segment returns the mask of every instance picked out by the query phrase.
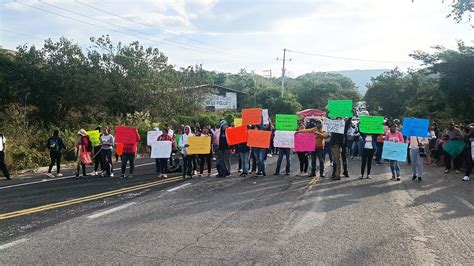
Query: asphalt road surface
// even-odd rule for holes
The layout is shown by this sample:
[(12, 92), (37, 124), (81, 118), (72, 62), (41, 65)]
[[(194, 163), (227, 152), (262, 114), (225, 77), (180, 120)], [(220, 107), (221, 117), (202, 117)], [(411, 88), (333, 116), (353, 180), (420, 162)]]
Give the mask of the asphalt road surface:
[(139, 160), (134, 179), (104, 178), (89, 177), (84, 179), (67, 178), (50, 181), (38, 176), (17, 181), (0, 181), (0, 264), (159, 264), (258, 264), (410, 264), (455, 264), (474, 265), (474, 190), (472, 182), (461, 182), (461, 175), (444, 175), (439, 167), (425, 166), (426, 173), (421, 183), (412, 181), (408, 166), (402, 165), (402, 182), (390, 181), (389, 165), (373, 166), (371, 179), (359, 180), (360, 160), (349, 160), (351, 177), (336, 181), (296, 176), (298, 161), (293, 155), (291, 175), (273, 176), (276, 157), (267, 159), (267, 177), (241, 177), (236, 173), (229, 178), (201, 177), (186, 180), (170, 175), (169, 179), (157, 179), (151, 160)]

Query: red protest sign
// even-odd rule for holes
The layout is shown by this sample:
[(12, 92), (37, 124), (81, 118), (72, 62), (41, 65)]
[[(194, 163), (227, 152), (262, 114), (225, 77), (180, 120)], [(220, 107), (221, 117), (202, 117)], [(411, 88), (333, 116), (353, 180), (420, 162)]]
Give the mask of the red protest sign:
[(227, 128), (226, 130), (226, 134), (227, 140), (229, 145), (234, 145), (247, 142), (248, 137), (248, 133), (247, 126), (239, 126), (241, 127)]
[(117, 155), (121, 156), (123, 154), (123, 150), (124, 144), (122, 143), (116, 143), (116, 151)]
[(251, 147), (260, 148), (269, 148), (270, 144), (271, 135), (271, 131), (257, 130), (249, 130), (248, 133), (248, 137), (247, 146)]
[(242, 121), (243, 125), (260, 125), (262, 122), (262, 109), (258, 108), (252, 108), (250, 109), (243, 109), (242, 112)]
[(115, 131), (115, 142), (117, 143), (130, 144), (134, 144), (138, 142), (137, 135), (137, 129), (133, 127), (116, 126)]

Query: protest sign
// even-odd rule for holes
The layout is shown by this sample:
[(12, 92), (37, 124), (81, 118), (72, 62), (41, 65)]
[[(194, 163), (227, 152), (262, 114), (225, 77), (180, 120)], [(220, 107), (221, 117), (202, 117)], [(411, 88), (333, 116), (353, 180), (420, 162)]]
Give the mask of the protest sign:
[(170, 141), (157, 141), (151, 144), (151, 158), (169, 158), (171, 154), (172, 150), (172, 142)]
[(372, 134), (383, 134), (384, 132), (384, 118), (381, 116), (360, 116), (360, 121), (359, 123), (360, 127), (360, 131), (361, 133)]
[(148, 131), (147, 134), (147, 145), (150, 146), (152, 145), (152, 143), (156, 142), (158, 137), (162, 135), (162, 132), (160, 131), (155, 130), (151, 131)]
[(353, 115), (352, 108), (352, 100), (329, 100), (328, 103), (328, 117), (332, 118), (341, 117), (352, 117)]
[(248, 139), (247, 144), (249, 147), (262, 148), (269, 148), (270, 144), (271, 135), (271, 131), (257, 130), (248, 130)]
[(383, 147), (382, 155), (382, 159), (393, 160), (404, 162), (405, 162), (407, 158), (407, 154), (408, 144), (404, 143), (398, 143), (390, 141), (385, 141)]
[(189, 137), (187, 141), (188, 145), (189, 145), (188, 150), (188, 154), (210, 154), (211, 152), (211, 137)]
[(116, 143), (116, 151), (117, 155), (121, 156), (123, 154), (123, 150), (124, 144), (122, 143)]
[(279, 130), (275, 131), (274, 142), (273, 142), (274, 147), (281, 148), (294, 148), (294, 145), (295, 131), (277, 131)]
[(227, 140), (229, 145), (234, 145), (247, 142), (248, 138), (247, 126), (239, 126), (241, 127), (227, 128), (226, 133)]
[(243, 109), (242, 111), (242, 115), (243, 125), (260, 125), (262, 122), (262, 109), (258, 108), (252, 108), (250, 109)]
[(457, 157), (463, 151), (464, 147), (464, 142), (461, 140), (449, 140), (447, 144), (443, 146), (444, 151), (445, 151), (453, 158)]
[(297, 115), (277, 114), (276, 117), (276, 130), (285, 131), (294, 131), (297, 129), (298, 117)]
[(242, 126), (242, 118), (234, 118), (234, 127), (237, 127)]
[(326, 119), (323, 123), (323, 127), (322, 129), (327, 132), (335, 133), (344, 134), (345, 122), (344, 120), (336, 120)]
[(179, 145), (179, 143), (181, 139), (182, 134), (175, 134), (174, 137), (175, 143), (177, 144), (175, 148), (179, 151), (181, 151), (181, 149)]
[(402, 134), (405, 136), (409, 136), (426, 137), (428, 132), (429, 123), (429, 119), (415, 118), (410, 118), (406, 117), (403, 119), (403, 123)]
[(93, 147), (101, 145), (100, 144), (100, 134), (99, 130), (90, 130), (92, 131), (87, 131), (86, 133), (89, 137)]
[(115, 129), (115, 135), (116, 133), (115, 139), (117, 143), (130, 144), (135, 144), (137, 141), (137, 137), (136, 128), (132, 127), (118, 126)]
[(263, 124), (266, 125), (270, 124), (268, 109), (263, 109), (262, 112), (262, 116)]
[(316, 148), (315, 135), (311, 133), (299, 133), (294, 136), (295, 140), (294, 139), (295, 145), (295, 151), (298, 152), (314, 152)]

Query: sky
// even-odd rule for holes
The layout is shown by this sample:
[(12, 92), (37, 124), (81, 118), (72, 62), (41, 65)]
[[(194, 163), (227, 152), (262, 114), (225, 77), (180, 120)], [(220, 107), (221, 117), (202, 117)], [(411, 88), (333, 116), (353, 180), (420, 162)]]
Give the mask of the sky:
[(283, 48), (288, 49), (286, 67), (288, 76), (293, 77), (313, 71), (330, 71), (360, 69), (391, 69), (398, 67), (404, 70), (410, 67), (417, 68), (420, 64), (407, 55), (416, 50), (432, 51), (430, 47), (438, 45), (454, 49), (458, 40), (474, 46), (474, 31), (469, 23), (463, 22), (458, 24), (446, 16), (450, 10), (451, 0), (307, 0), (154, 0), (117, 1), (107, 0), (22, 0), (12, 1), (2, 0), (0, 4), (0, 45), (4, 48), (15, 50), (18, 45), (26, 44), (41, 47), (47, 37), (57, 41), (61, 35), (71, 39), (85, 50), (91, 46), (89, 38), (109, 34), (114, 42), (128, 43), (137, 40), (143, 45), (159, 48), (169, 59), (169, 63), (179, 67), (202, 64), (204, 69), (233, 73), (246, 69), (262, 75), (270, 73), (264, 70), (272, 70), (273, 77), (281, 75)]

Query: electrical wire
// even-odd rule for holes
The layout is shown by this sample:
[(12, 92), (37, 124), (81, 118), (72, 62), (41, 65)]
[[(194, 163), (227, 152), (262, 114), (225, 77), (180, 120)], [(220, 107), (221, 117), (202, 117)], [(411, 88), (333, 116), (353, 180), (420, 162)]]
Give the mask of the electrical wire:
[(412, 62), (400, 61), (392, 61), (378, 60), (362, 59), (356, 58), (342, 57), (327, 55), (312, 53), (308, 52), (296, 51), (287, 49), (287, 51), (299, 54), (321, 57), (334, 59), (345, 60), (353, 61), (370, 62), (399, 64), (413, 64), (417, 63), (413, 61)]

